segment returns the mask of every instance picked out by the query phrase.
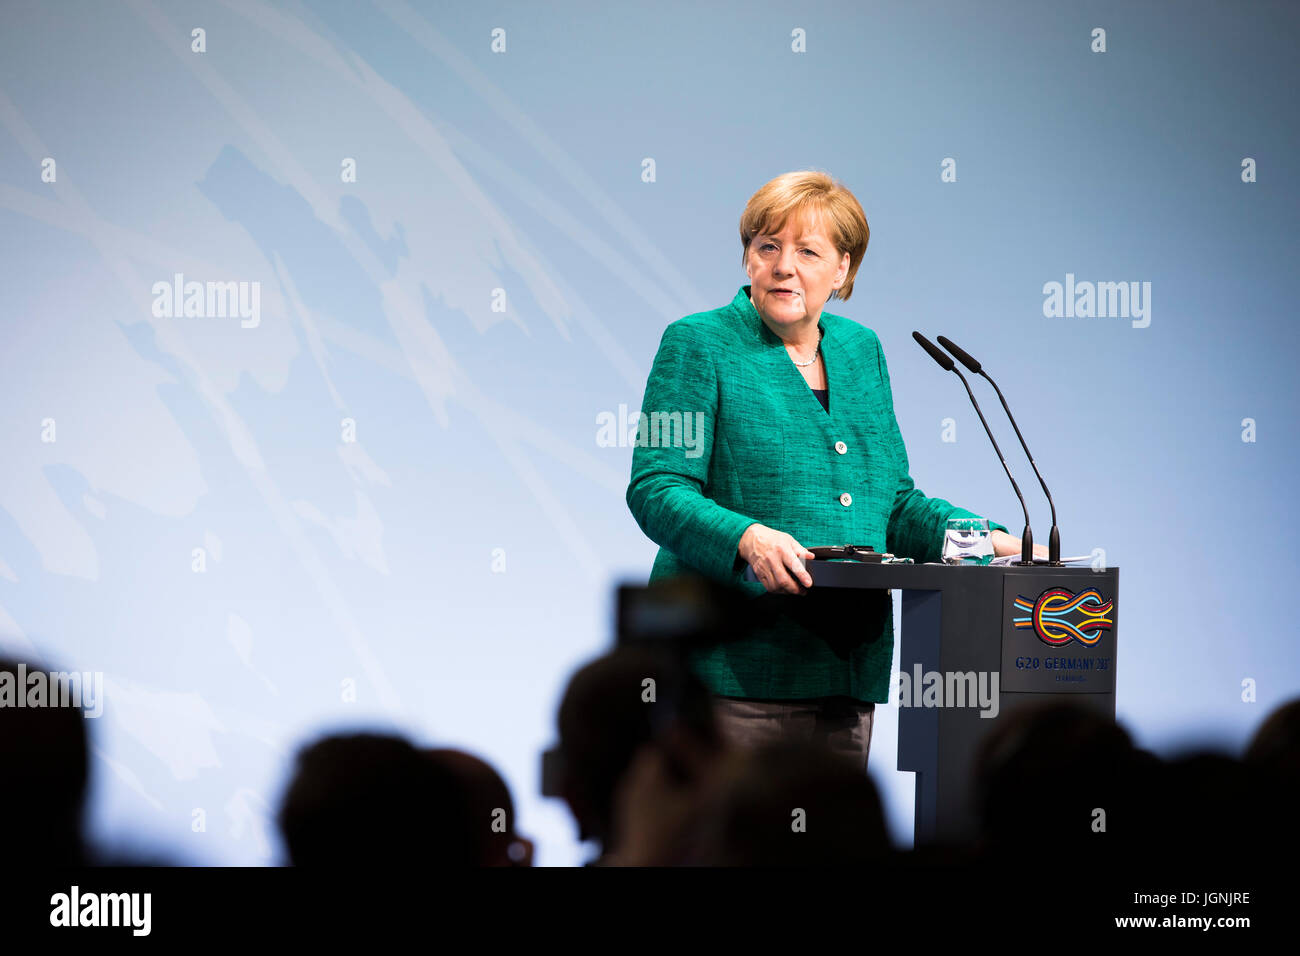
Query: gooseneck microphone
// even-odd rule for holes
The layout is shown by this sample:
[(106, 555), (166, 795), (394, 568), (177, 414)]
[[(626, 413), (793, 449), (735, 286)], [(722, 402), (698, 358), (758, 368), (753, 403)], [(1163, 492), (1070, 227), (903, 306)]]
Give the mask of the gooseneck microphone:
[(951, 371), (958, 375), (962, 382), (1013, 487), (1024, 512), (1025, 524), (1022, 540), (1021, 560), (1015, 565), (1033, 565), (1033, 541), (1028, 512), (1023, 496), (1010, 471), (966, 378), (956, 367), (953, 359), (942, 351), (917, 331), (913, 331), (912, 336), (923, 349), (946, 371)]
[(982, 365), (944, 336), (938, 335), (938, 342), (970, 371), (985, 378), (994, 388), (1038, 479), (1051, 508), (1052, 524), (1049, 536), (1049, 565), (1061, 566), (1059, 532), (1055, 507), (1050, 492), (1022, 435), (1007, 403), (996, 382), (982, 369)]

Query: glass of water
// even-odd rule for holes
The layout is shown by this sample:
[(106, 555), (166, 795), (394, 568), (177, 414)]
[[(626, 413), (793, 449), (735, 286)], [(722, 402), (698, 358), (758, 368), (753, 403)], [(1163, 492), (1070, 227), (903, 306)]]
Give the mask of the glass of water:
[(978, 565), (987, 565), (992, 561), (994, 554), (988, 520), (984, 518), (954, 518), (947, 521), (942, 557), (943, 563), (961, 565), (969, 564)]

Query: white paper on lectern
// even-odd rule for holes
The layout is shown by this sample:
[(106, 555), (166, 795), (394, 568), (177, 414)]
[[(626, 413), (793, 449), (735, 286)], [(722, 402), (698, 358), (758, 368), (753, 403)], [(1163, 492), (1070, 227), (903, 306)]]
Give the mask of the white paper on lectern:
[[(1020, 553), (1011, 555), (1007, 555), (996, 557), (989, 563), (994, 566), (1001, 566), (1010, 564), (1020, 559)], [(1081, 562), (1087, 562), (1091, 560), (1091, 555), (1083, 555), (1085, 556), (1068, 557), (1064, 557), (1060, 560), (1065, 564)], [(1037, 561), (1046, 559), (1036, 559)]]

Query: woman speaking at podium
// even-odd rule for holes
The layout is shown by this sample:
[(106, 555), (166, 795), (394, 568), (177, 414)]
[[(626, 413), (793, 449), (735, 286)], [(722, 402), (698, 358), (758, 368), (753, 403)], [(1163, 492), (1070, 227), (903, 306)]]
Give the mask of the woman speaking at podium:
[[(850, 191), (820, 171), (797, 171), (774, 178), (752, 195), (739, 221), (744, 265), (749, 281), (726, 306), (680, 318), (665, 329), (648, 378), (626, 500), (644, 533), (660, 546), (649, 580), (698, 572), (749, 590), (768, 605), (759, 629), (743, 638), (692, 652), (691, 667), (711, 691), (722, 732), (741, 746), (783, 737), (818, 738), (865, 769), (876, 703), (887, 702), (893, 647), (892, 603), (887, 591), (826, 588), (809, 592), (808, 545), (866, 545), (920, 562), (939, 561), (948, 518), (978, 516), (915, 488), (895, 414), (886, 363), (877, 334), (852, 320), (822, 310), (830, 297), (848, 301), (870, 232), (860, 204)], [(1004, 526), (990, 522), (995, 554), (1019, 554), (1021, 543)], [(759, 583), (743, 581), (746, 564), (753, 567)]]

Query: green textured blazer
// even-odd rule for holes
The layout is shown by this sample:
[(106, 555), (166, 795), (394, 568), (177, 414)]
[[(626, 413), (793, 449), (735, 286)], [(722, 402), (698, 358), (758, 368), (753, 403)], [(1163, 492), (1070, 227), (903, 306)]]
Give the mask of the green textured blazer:
[(737, 545), (746, 527), (756, 522), (789, 533), (804, 546), (865, 544), (922, 562), (939, 561), (947, 518), (978, 516), (915, 488), (894, 411), (889, 376), (877, 334), (851, 320), (823, 311), (819, 321), (829, 400), (828, 413), (792, 362), (782, 340), (766, 326), (750, 301), (748, 284), (725, 307), (686, 316), (666, 327), (645, 389), (626, 500), (641, 529), (660, 546), (649, 580), (685, 573), (702, 573), (745, 589), (769, 606), (755, 635), (694, 653), (691, 666), (713, 693), (744, 698), (795, 699), (842, 695), (869, 702), (887, 702), (893, 645), (892, 602), (887, 591), (811, 588), (806, 595), (767, 594), (759, 582), (745, 582)]

